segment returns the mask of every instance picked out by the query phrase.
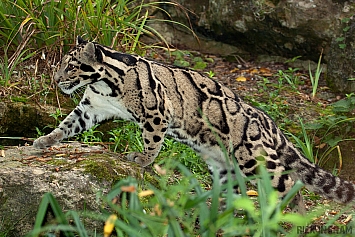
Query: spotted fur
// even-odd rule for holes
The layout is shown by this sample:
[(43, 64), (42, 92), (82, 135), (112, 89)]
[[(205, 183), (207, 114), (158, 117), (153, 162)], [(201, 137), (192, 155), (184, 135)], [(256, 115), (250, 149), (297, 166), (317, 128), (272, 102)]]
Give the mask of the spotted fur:
[[(246, 176), (255, 174), (259, 161), (257, 157), (264, 156), (267, 170), (273, 174), (272, 185), (283, 195), (292, 187), (295, 181), (300, 180), (311, 190), (335, 201), (346, 203), (354, 200), (354, 184), (344, 181), (323, 170), (303, 156), (265, 113), (245, 103), (230, 89), (200, 73), (192, 70), (159, 63), (142, 57), (121, 53), (94, 42), (87, 42), (78, 37), (77, 46), (64, 57), (60, 68), (54, 77), (62, 91), (69, 94), (81, 87), (86, 86), (85, 94), (79, 104), (53, 132), (37, 139), (33, 145), (38, 148), (45, 148), (77, 134), (106, 119), (119, 118), (136, 122), (143, 131), (144, 151), (140, 153), (136, 152), (129, 154), (128, 158), (144, 166), (151, 164), (159, 153), (165, 136), (169, 136), (193, 148), (221, 176), (221, 183), (227, 180), (227, 171), (233, 168), (228, 164), (233, 164), (232, 159), (236, 159), (240, 169)], [(229, 158), (227, 162), (219, 140), (227, 150)]]

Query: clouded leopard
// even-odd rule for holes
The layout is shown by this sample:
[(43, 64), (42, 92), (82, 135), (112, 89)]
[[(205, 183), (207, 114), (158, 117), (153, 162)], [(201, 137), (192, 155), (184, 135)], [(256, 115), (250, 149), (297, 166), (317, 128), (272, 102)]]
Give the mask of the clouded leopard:
[(272, 185), (283, 195), (291, 188), (295, 181), (300, 180), (311, 190), (335, 201), (346, 203), (354, 200), (354, 184), (342, 180), (323, 170), (303, 156), (285, 136), (275, 124), (272, 119), (263, 112), (245, 103), (230, 89), (202, 74), (192, 70), (163, 64), (138, 56), (121, 53), (94, 42), (87, 42), (78, 36), (76, 47), (64, 56), (60, 68), (54, 77), (63, 92), (70, 94), (81, 87), (86, 86), (84, 95), (78, 106), (49, 134), (35, 140), (33, 146), (37, 148), (43, 148), (51, 146), (66, 138), (71, 137), (106, 119), (120, 118), (136, 122), (143, 131), (144, 150), (142, 153), (134, 152), (129, 154), (128, 158), (143, 166), (151, 164), (159, 153), (165, 136), (169, 136), (191, 147), (202, 156), (211, 167), (215, 167), (214, 172), (218, 172), (222, 182), (226, 182), (228, 169), (233, 169), (226, 160), (224, 152), (220, 145), (220, 141), (226, 149), (230, 160), (236, 159), (240, 169), (246, 176), (255, 174), (259, 162), (256, 157), (264, 156), (267, 170), (273, 173)]

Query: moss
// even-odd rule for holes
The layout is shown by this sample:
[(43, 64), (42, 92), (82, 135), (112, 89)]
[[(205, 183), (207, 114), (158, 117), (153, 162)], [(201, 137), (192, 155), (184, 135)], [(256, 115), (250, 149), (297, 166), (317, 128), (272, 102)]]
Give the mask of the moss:
[(149, 172), (144, 172), (144, 181), (149, 183), (158, 188), (160, 187), (159, 182), (155, 176), (154, 176)]
[(113, 159), (110, 155), (106, 154), (101, 154), (97, 155), (94, 155), (80, 162), (80, 167), (84, 168), (84, 172), (94, 176), (100, 181), (116, 182), (117, 181), (127, 177), (128, 176), (132, 176), (136, 178), (139, 178), (141, 168), (136, 164), (123, 162), (119, 159)]
[(70, 164), (68, 160), (66, 159), (62, 159), (62, 158), (60, 159), (53, 159), (47, 162), (47, 164), (49, 164), (55, 166), (68, 166)]
[(142, 168), (139, 165), (132, 162), (125, 161), (115, 156), (119, 154), (111, 153), (102, 154), (91, 154), (82, 156), (83, 160), (79, 161), (73, 160), (68, 159), (67, 157), (58, 159), (52, 159), (46, 163), (55, 167), (60, 167), (60, 170), (82, 169), (84, 173), (89, 174), (96, 178), (99, 181), (104, 181), (114, 183), (129, 176), (131, 176), (138, 179), (142, 179), (142, 174), (144, 181), (149, 183), (159, 188), (159, 183), (153, 174), (147, 171), (142, 173)]

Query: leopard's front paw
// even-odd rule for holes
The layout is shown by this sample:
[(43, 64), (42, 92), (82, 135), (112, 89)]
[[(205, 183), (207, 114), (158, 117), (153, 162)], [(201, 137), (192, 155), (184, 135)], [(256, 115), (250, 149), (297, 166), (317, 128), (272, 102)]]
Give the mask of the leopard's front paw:
[(47, 134), (49, 135), (39, 137), (39, 138), (34, 141), (33, 146), (33, 147), (41, 149), (52, 146), (58, 143), (59, 143), (60, 140), (57, 139), (57, 136), (51, 134)]
[(150, 158), (146, 156), (141, 153), (137, 152), (133, 152), (129, 154), (128, 153), (127, 157), (129, 161), (132, 161), (139, 164), (143, 167), (144, 167), (152, 163), (154, 159)]

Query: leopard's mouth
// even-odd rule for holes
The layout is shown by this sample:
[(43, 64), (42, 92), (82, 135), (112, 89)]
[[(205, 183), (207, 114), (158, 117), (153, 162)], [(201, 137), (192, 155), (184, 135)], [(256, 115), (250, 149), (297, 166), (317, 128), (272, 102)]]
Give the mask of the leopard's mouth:
[(74, 80), (76, 81), (70, 81), (60, 82), (58, 85), (59, 88), (66, 94), (71, 94), (75, 91), (81, 87), (80, 82), (79, 80)]

